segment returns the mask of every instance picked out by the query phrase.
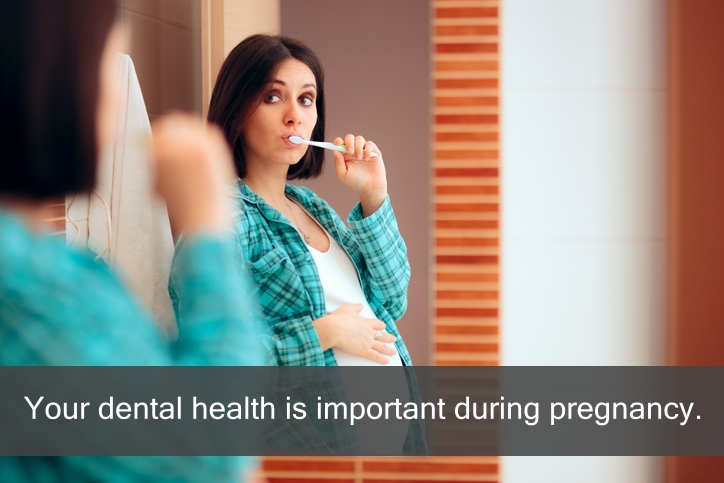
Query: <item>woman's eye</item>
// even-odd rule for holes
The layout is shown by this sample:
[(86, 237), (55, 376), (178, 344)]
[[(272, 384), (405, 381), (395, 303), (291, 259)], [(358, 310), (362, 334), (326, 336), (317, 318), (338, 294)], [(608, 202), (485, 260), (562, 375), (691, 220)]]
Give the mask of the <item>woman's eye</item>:
[(271, 94), (266, 97), (265, 101), (269, 103), (274, 103), (279, 101), (281, 97), (275, 94)]
[(311, 98), (307, 97), (304, 97), (300, 99), (300, 103), (304, 106), (309, 106), (313, 105), (313, 101)]

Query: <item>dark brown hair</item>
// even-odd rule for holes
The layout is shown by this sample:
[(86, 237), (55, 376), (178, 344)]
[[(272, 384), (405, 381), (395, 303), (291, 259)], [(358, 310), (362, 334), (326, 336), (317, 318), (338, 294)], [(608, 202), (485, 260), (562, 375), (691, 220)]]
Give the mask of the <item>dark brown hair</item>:
[[(209, 121), (217, 124), (222, 128), (233, 151), (238, 176), (244, 178), (246, 171), (242, 134), (240, 128), (259, 105), (265, 91), (272, 81), (273, 76), (283, 61), (290, 59), (295, 59), (305, 64), (312, 72), (315, 78), (317, 95), (316, 99), (317, 123), (312, 131), (311, 140), (324, 141), (325, 128), (324, 75), (320, 60), (310, 48), (292, 37), (257, 34), (246, 38), (232, 50), (222, 65), (211, 97), (208, 116)], [(287, 179), (305, 179), (317, 177), (322, 173), (324, 157), (323, 149), (309, 147), (301, 161), (289, 167)]]
[(96, 123), (100, 77), (100, 59), (116, 14), (115, 0), (53, 0), (0, 1), (0, 121), (0, 145), (3, 151), (0, 166), (0, 194), (10, 194), (40, 199), (91, 190), (95, 183), (97, 150)]

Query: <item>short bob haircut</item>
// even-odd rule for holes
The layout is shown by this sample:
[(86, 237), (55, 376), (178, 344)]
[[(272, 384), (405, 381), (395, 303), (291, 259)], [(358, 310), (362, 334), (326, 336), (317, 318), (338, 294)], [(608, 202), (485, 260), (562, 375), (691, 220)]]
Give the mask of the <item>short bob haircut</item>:
[[(219, 125), (223, 130), (232, 149), (238, 176), (242, 178), (246, 175), (246, 168), (242, 132), (242, 127), (262, 101), (264, 93), (269, 87), (281, 63), (289, 59), (295, 59), (305, 64), (312, 72), (315, 78), (317, 95), (316, 99), (317, 123), (312, 132), (311, 139), (317, 141), (324, 141), (325, 128), (324, 74), (320, 60), (310, 48), (296, 39), (286, 36), (274, 36), (259, 34), (246, 38), (232, 50), (222, 65), (211, 97), (208, 116), (208, 121)], [(322, 171), (324, 159), (323, 149), (310, 147), (300, 161), (289, 168), (287, 179), (307, 179), (319, 176)]]
[(40, 200), (75, 193), (90, 191), (95, 186), (97, 150), (96, 123), (100, 78), (100, 59), (116, 15), (115, 0), (57, 0), (0, 1), (0, 132), (0, 144), (3, 152), (0, 164), (0, 195), (18, 196)]

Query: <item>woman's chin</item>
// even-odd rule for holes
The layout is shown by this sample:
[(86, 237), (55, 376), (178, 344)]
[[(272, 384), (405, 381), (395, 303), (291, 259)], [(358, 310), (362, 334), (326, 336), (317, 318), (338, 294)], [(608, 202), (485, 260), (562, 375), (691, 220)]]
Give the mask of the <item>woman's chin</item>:
[(302, 158), (296, 156), (296, 155), (294, 156), (288, 156), (283, 159), (280, 160), (280, 162), (289, 166), (295, 165), (300, 162), (301, 162)]
[(304, 155), (297, 152), (293, 152), (291, 150), (287, 151), (279, 152), (269, 155), (265, 159), (266, 163), (270, 163), (276, 165), (284, 165), (289, 167), (295, 165), (301, 161)]

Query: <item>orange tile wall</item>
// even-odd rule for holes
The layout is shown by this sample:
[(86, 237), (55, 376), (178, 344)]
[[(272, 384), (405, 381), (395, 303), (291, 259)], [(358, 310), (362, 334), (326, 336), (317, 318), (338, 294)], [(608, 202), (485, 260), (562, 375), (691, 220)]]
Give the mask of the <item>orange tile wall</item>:
[(435, 274), (434, 363), (438, 365), (497, 365), (499, 361), (499, 93), (499, 0), (435, 0), (434, 41), (434, 202)]
[[(435, 285), (433, 347), (433, 363), (437, 365), (497, 365), (499, 361), (499, 7), (499, 0), (431, 0), (434, 11), (433, 38), (434, 157), (434, 227)], [(265, 458), (263, 462), (264, 475), (270, 483), (308, 482), (312, 481), (356, 483), (417, 482), (433, 483), (450, 482), (499, 482), (499, 460), (495, 457), (374, 458), (370, 457), (299, 458)]]

